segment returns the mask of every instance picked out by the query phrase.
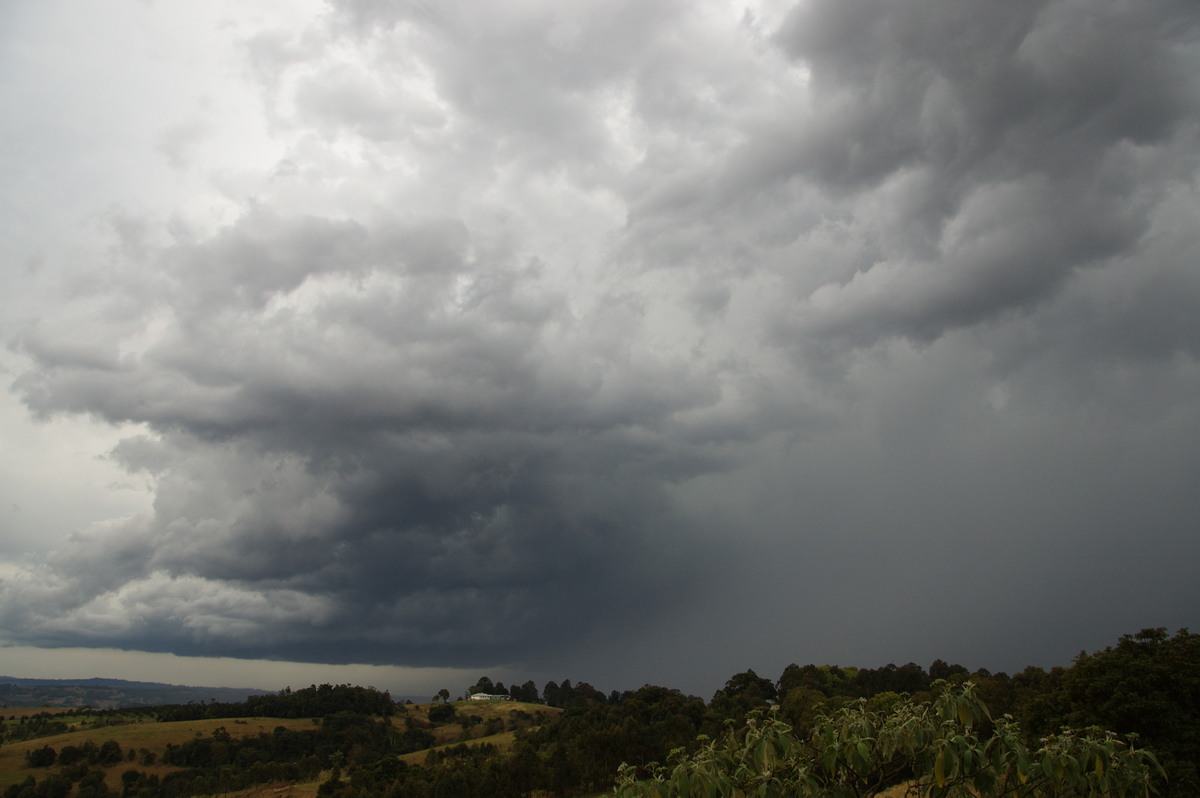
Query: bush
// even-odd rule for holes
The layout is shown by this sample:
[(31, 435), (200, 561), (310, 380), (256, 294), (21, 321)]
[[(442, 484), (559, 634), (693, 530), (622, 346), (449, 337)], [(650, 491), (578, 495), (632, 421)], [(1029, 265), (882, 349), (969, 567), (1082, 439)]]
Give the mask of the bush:
[(47, 767), (51, 766), (55, 763), (57, 756), (55, 749), (47, 745), (39, 749), (35, 749), (31, 750), (26, 753), (26, 761), (30, 767)]
[(450, 704), (443, 703), (431, 706), (428, 713), (429, 721), (435, 723), (441, 723), (448, 722), (454, 719), (456, 715), (456, 710), (454, 706)]

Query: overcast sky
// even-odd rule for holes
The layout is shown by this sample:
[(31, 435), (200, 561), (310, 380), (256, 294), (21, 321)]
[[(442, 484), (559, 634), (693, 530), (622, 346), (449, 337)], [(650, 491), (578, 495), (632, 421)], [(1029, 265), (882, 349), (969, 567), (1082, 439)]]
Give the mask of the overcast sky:
[(746, 667), (775, 679), (789, 662), (874, 666), (941, 659), (996, 671), (1061, 664), (1147, 626), (1200, 627), (1200, 10), (1193, 0), (809, 0), (569, 2), (17, 0), (0, 5), (0, 644), (0, 671), (16, 676), (105, 676), (270, 688), (321, 681), (373, 683), (403, 693), (463, 688), (477, 677), (586, 680), (605, 690), (664, 683), (706, 696)]

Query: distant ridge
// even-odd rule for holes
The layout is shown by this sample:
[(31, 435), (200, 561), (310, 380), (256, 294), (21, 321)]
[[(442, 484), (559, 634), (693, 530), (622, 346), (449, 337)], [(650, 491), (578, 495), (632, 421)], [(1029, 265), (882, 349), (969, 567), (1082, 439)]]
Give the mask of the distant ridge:
[(43, 679), (0, 676), (0, 706), (12, 707), (45, 706), (51, 707), (108, 709), (194, 702), (241, 702), (251, 695), (262, 695), (271, 692), (260, 689), (190, 686), (105, 678), (71, 679)]

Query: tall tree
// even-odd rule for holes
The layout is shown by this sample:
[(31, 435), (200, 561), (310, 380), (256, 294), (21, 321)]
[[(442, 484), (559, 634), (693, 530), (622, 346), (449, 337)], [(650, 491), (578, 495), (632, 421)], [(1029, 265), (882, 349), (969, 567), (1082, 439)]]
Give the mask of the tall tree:
[(467, 692), (467, 696), (479, 693), (490, 694), (496, 692), (496, 687), (490, 678), (486, 676), (481, 676), (475, 684), (468, 688)]
[(710, 712), (717, 718), (723, 719), (730, 718), (740, 722), (752, 710), (763, 707), (776, 698), (777, 692), (775, 685), (771, 680), (760, 677), (751, 669), (734, 675), (725, 683), (724, 687), (715, 693), (710, 704)]

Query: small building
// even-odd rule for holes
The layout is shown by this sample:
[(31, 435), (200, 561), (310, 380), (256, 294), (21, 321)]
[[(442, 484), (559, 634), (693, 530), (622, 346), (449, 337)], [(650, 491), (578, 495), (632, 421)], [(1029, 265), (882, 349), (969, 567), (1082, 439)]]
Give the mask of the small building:
[(510, 700), (510, 696), (501, 694), (489, 694), (480, 692), (482, 693), (474, 693), (469, 696), (469, 700), (474, 701), (489, 701)]

